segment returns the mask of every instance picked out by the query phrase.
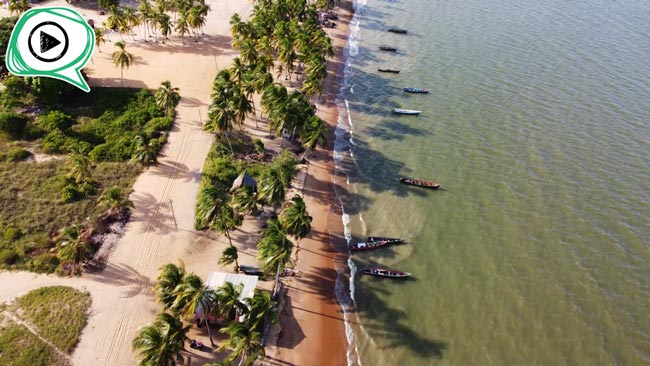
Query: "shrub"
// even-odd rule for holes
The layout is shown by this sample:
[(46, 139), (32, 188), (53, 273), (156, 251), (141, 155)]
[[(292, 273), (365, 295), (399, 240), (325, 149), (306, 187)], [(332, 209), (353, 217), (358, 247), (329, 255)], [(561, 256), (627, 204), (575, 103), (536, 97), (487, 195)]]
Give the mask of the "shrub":
[[(23, 78), (11, 75), (2, 82), (5, 88), (2, 94), (1, 102), (4, 107), (8, 108), (12, 108), (24, 105), (24, 99), (29, 93), (29, 87)], [(1, 66), (4, 68), (4, 61)], [(2, 53), (3, 58), (5, 53)]]
[(170, 117), (155, 117), (150, 120), (144, 125), (143, 130), (147, 136), (151, 138), (156, 132), (165, 131), (169, 131), (173, 123), (173, 119)]
[(5, 229), (4, 234), (3, 236), (5, 240), (11, 242), (15, 241), (21, 237), (22, 235), (21, 231), (17, 228), (13, 226), (7, 226)]
[(43, 253), (33, 259), (33, 269), (38, 272), (47, 272), (47, 273), (55, 271), (59, 264), (59, 260), (55, 254), (51, 253)]
[(28, 120), (28, 118), (21, 114), (10, 112), (0, 112), (0, 131), (7, 133), (11, 137), (15, 139), (19, 139), (22, 135)]
[(10, 148), (6, 155), (6, 161), (15, 162), (21, 161), (27, 159), (31, 154), (30, 152), (20, 147), (15, 146)]
[(64, 153), (69, 151), (70, 149), (79, 146), (76, 140), (66, 135), (59, 129), (55, 129), (50, 132), (43, 138), (41, 148), (46, 153)]
[(5, 265), (10, 265), (14, 264), (19, 257), (18, 253), (15, 250), (11, 249), (3, 249), (1, 250), (0, 251), (0, 263), (4, 264)]
[(25, 79), (31, 88), (32, 94), (42, 102), (49, 105), (58, 105), (64, 95), (77, 91), (77, 88), (66, 82), (57, 79), (41, 77), (29, 77)]
[(79, 198), (83, 197), (82, 193), (77, 189), (77, 187), (71, 184), (68, 184), (62, 189), (61, 194), (61, 199), (63, 203), (67, 203), (72, 202), (78, 199)]
[(43, 128), (50, 131), (56, 129), (64, 131), (68, 129), (73, 125), (74, 121), (73, 117), (69, 116), (58, 110), (55, 110), (45, 115), (41, 115), (38, 120), (38, 124)]

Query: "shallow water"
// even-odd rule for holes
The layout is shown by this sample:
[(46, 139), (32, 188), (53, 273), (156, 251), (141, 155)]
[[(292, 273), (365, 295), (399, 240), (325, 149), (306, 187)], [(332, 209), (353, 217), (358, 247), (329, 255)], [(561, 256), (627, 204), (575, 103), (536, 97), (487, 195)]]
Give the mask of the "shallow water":
[[(348, 174), (350, 194), (342, 198), (354, 241), (368, 235), (401, 236), (409, 244), (352, 256), (356, 266), (381, 265), (412, 272), (415, 277), (407, 282), (356, 276), (353, 292), (360, 325), (352, 324), (362, 365), (650, 365), (650, 166), (650, 1), (550, 1), (510, 0), (395, 1), (369, 0), (357, 2), (341, 103), (347, 102), (351, 119), (342, 118), (337, 148), (342, 153), (338, 168)], [(444, 189), (433, 191), (398, 185), (400, 174), (440, 182)], [(421, 116), (399, 116), (389, 113), (395, 107), (423, 110)], [(428, 95), (405, 95), (400, 89), (407, 86), (431, 89)], [(377, 73), (378, 66), (401, 69), (398, 75)], [(408, 36), (385, 32), (388, 27), (407, 28)], [(398, 53), (379, 52), (381, 43), (398, 47)]]

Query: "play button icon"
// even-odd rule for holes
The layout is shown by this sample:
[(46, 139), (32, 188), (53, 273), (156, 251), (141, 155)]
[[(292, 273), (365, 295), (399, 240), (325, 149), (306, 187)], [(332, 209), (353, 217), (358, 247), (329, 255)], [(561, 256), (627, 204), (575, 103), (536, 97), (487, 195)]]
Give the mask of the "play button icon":
[(64, 29), (60, 25), (55, 22), (50, 21), (46, 21), (39, 24), (33, 28), (29, 35), (28, 46), (30, 53), (39, 60), (45, 62), (53, 62), (62, 58), (68, 50), (68, 36)]
[(47, 33), (41, 30), (40, 35), (40, 53), (44, 53), (62, 43), (60, 41)]

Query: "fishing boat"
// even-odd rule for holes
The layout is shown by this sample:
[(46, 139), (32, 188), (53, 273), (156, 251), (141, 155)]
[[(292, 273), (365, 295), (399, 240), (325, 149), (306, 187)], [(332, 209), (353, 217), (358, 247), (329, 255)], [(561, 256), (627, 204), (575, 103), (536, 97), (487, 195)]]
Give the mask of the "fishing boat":
[(350, 250), (353, 251), (357, 251), (368, 250), (377, 249), (391, 244), (395, 242), (385, 241), (366, 241), (368, 242), (351, 243), (350, 246)]
[(388, 28), (387, 31), (389, 32), (401, 34), (406, 34), (407, 32), (407, 30), (406, 29), (396, 28)]
[(239, 269), (241, 273), (242, 272), (247, 275), (261, 276), (264, 274), (263, 272), (260, 268), (252, 266), (244, 265), (239, 265)]
[(400, 177), (399, 179), (400, 183), (417, 186), (425, 188), (433, 189), (437, 189), (440, 188), (440, 184), (436, 183), (437, 182), (427, 181), (421, 180), (408, 177)]
[(410, 87), (406, 87), (402, 89), (404, 90), (402, 91), (409, 93), (428, 94), (430, 90), (426, 89), (416, 88)]
[(387, 241), (391, 243), (402, 243), (403, 241), (403, 239), (399, 238), (383, 237), (379, 237), (369, 236), (365, 239), (367, 239), (367, 241)]
[(418, 110), (412, 110), (406, 109), (396, 108), (392, 110), (394, 111), (393, 112), (398, 114), (413, 115), (418, 115), (422, 112)]
[(383, 45), (379, 47), (381, 51), (382, 50), (385, 51), (396, 52), (397, 50), (397, 48), (395, 47)]
[(400, 70), (390, 69), (382, 68), (378, 68), (379, 73), (380, 72), (391, 73), (396, 73), (396, 74), (400, 73)]
[(362, 273), (377, 276), (397, 278), (405, 278), (411, 276), (411, 273), (392, 269), (372, 267), (367, 267), (362, 269)]

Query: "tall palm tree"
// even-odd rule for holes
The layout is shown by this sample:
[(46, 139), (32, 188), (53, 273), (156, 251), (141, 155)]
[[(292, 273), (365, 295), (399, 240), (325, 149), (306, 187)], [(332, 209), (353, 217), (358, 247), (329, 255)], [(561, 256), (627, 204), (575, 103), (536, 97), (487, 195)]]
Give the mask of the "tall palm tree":
[(155, 147), (151, 141), (143, 134), (139, 134), (134, 138), (135, 146), (135, 150), (132, 156), (132, 161), (137, 161), (144, 165), (151, 165), (157, 163), (157, 152)]
[(115, 186), (110, 188), (105, 189), (98, 199), (97, 206), (105, 210), (104, 216), (112, 216), (116, 215), (120, 216), (124, 214), (134, 207), (134, 205), (132, 201), (128, 199), (128, 197), (122, 193), (122, 191), (119, 187)]
[(98, 28), (94, 28), (95, 40), (95, 45), (97, 48), (98, 52), (102, 53), (101, 52), (100, 45), (104, 43), (105, 43), (105, 39), (104, 34), (105, 34), (105, 30), (104, 28), (96, 27)]
[(233, 209), (230, 205), (226, 204), (222, 204), (219, 208), (217, 214), (213, 218), (211, 224), (212, 228), (220, 232), (225, 233), (229, 241), (230, 246), (233, 246), (229, 232), (235, 229), (242, 224), (242, 218), (240, 214)]
[(181, 37), (183, 44), (184, 42), (184, 35), (190, 32), (190, 30), (186, 14), (181, 14), (178, 18), (176, 22), (176, 26), (175, 28), (176, 32), (178, 32)]
[(132, 63), (133, 58), (130, 53), (126, 51), (125, 47), (125, 43), (123, 41), (115, 42), (115, 46), (119, 49), (112, 54), (113, 62), (115, 66), (120, 68), (121, 74), (121, 85), (123, 88), (123, 70), (125, 67), (128, 69)]
[(247, 311), (246, 305), (239, 300), (243, 288), (243, 284), (234, 285), (230, 282), (225, 282), (217, 291), (217, 295), (219, 298), (219, 307), (216, 315), (226, 318), (228, 322), (233, 320), (237, 320), (238, 316), (243, 312)]
[(265, 273), (271, 273), (276, 270), (276, 275), (284, 269), (286, 265), (291, 263), (291, 257), (293, 246), (292, 242), (283, 235), (273, 234), (275, 235), (266, 235), (257, 243), (258, 255), (258, 260), (260, 261), (262, 269)]
[(153, 9), (151, 5), (148, 0), (139, 0), (138, 8), (140, 15), (140, 20), (143, 27), (144, 40), (147, 41), (148, 34), (147, 27), (153, 16)]
[(217, 303), (216, 292), (205, 285), (199, 277), (191, 273), (185, 275), (181, 283), (175, 288), (176, 297), (172, 309), (177, 311), (186, 318), (194, 317), (198, 310), (201, 315), (206, 325), (211, 344), (214, 345), (208, 320), (208, 314), (211, 314)]
[(122, 11), (123, 15), (123, 23), (127, 26), (123, 28), (131, 33), (133, 40), (135, 40), (133, 29), (141, 24), (141, 17), (137, 14), (137, 10), (133, 7), (127, 5), (127, 6), (123, 7)]
[(92, 183), (92, 171), (93, 165), (89, 157), (85, 153), (79, 152), (73, 152), (69, 157), (66, 163), (69, 170), (66, 177), (73, 180), (76, 184), (87, 183)]
[(278, 169), (270, 169), (264, 174), (260, 180), (260, 197), (268, 204), (274, 207), (278, 205), (284, 201), (285, 193), (285, 186), (282, 174)]
[(175, 87), (172, 87), (170, 81), (166, 80), (161, 83), (161, 85), (155, 93), (155, 97), (158, 107), (165, 110), (166, 115), (170, 116), (174, 109), (178, 104), (180, 100), (179, 88)]
[(71, 273), (76, 273), (79, 265), (92, 257), (92, 250), (88, 242), (88, 238), (82, 235), (81, 232), (77, 226), (72, 226), (63, 230), (62, 234), (58, 240), (58, 250), (57, 254), (62, 266), (71, 265), (72, 267)]
[(172, 28), (172, 26), (170, 18), (167, 14), (161, 13), (156, 17), (156, 20), (160, 29), (161, 35), (163, 36), (163, 40), (162, 43), (164, 43), (168, 38), (169, 34), (171, 34)]
[(307, 212), (305, 203), (301, 197), (296, 194), (284, 208), (279, 215), (279, 220), (286, 233), (297, 238), (304, 238), (310, 231), (312, 218)]
[(20, 16), (30, 8), (30, 5), (29, 0), (9, 0), (8, 9), (12, 15), (16, 16)]
[(317, 116), (314, 115), (309, 117), (305, 123), (303, 130), (301, 133), (301, 140), (306, 149), (300, 160), (303, 160), (308, 150), (314, 151), (317, 145), (323, 148), (327, 147), (327, 139), (331, 132), (329, 128), (325, 122)]
[(275, 323), (278, 319), (278, 314), (276, 304), (272, 301), (270, 293), (256, 288), (252, 297), (244, 299), (248, 309), (247, 322), (252, 328), (260, 332), (263, 332), (265, 322)]
[(223, 361), (228, 364), (232, 364), (239, 357), (240, 359), (238, 366), (252, 366), (257, 359), (264, 356), (264, 347), (261, 343), (261, 333), (253, 329), (244, 323), (233, 321), (226, 327), (221, 329), (220, 332), (230, 335), (228, 339), (218, 349), (218, 352), (228, 348), (233, 352)]
[(163, 305), (166, 310), (172, 310), (177, 295), (175, 291), (177, 287), (181, 284), (186, 274), (183, 262), (179, 260), (179, 266), (172, 263), (165, 264), (160, 269), (160, 273), (157, 279), (157, 282), (154, 289), (157, 301), (163, 304)]
[(237, 273), (239, 272), (238, 255), (238, 251), (236, 247), (232, 246), (227, 246), (224, 250), (218, 262), (221, 265), (229, 265), (233, 263), (235, 264), (235, 272)]
[(112, 5), (109, 9), (109, 15), (106, 20), (108, 28), (120, 32), (120, 36), (123, 42), (124, 41), (123, 37), (121, 33), (124, 26), (125, 21), (123, 13), (120, 9)]
[(140, 366), (171, 366), (176, 365), (176, 359), (182, 359), (181, 351), (184, 349), (184, 343), (187, 338), (186, 333), (190, 327), (183, 327), (182, 321), (176, 317), (167, 313), (160, 313), (153, 322), (139, 329), (137, 336), (132, 340), (132, 348), (141, 358), (137, 365)]

